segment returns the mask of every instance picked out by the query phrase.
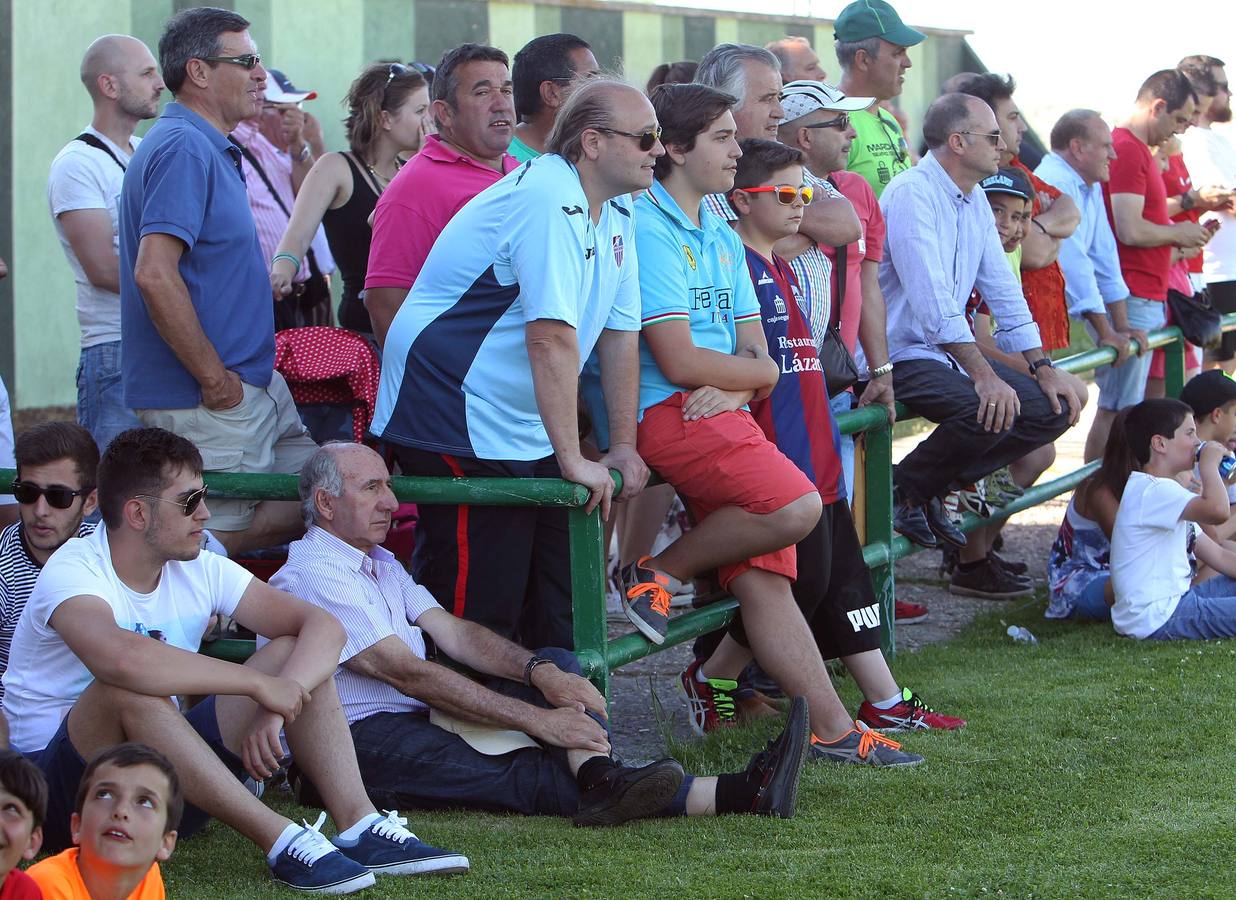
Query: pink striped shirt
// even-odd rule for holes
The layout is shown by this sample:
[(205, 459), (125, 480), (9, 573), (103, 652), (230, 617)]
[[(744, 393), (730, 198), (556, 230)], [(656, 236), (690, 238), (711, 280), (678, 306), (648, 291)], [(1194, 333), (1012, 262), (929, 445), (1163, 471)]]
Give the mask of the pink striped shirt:
[(330, 612), (340, 621), (346, 633), (346, 641), (334, 679), (348, 724), (379, 713), (426, 712), (428, 706), (377, 679), (348, 669), (344, 663), (391, 635), (403, 641), (418, 658), (425, 659), (426, 651), (422, 630), (414, 624), (427, 610), (441, 608), (426, 589), (414, 582), (394, 555), (380, 546), (366, 554), (317, 526), (310, 526), (305, 537), (290, 544), (287, 563), (270, 579), (270, 584)]
[[(242, 169), (246, 184), (246, 188), (265, 264), (269, 266), (290, 220), (248, 160), (242, 157)], [(292, 165), (290, 156), (277, 148), (261, 133), (255, 119), (241, 122), (230, 135), (232, 139), (252, 153), (275, 188), (287, 210), (292, 211), (295, 198), (292, 186)], [(323, 229), (319, 226), (310, 245), (320, 270), (326, 275), (336, 269)], [(310, 271), (307, 263), (303, 263), (293, 281), (297, 284), (309, 277)]]

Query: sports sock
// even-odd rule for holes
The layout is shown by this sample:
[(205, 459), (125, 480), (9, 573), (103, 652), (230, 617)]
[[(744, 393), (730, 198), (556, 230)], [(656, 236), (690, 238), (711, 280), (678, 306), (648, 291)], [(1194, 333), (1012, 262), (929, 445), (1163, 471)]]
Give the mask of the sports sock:
[(890, 709), (903, 702), (903, 693), (899, 690), (896, 694), (884, 700), (872, 703), (871, 705), (878, 709), (885, 710)]
[(662, 570), (658, 569), (653, 569), (664, 577), (666, 590), (671, 594), (675, 594), (682, 588), (683, 584), (681, 580)]
[(377, 821), (383, 818), (379, 813), (375, 812), (364, 817), (350, 828), (339, 833), (338, 839), (345, 842), (352, 842), (357, 840)]
[(717, 776), (715, 806), (717, 815), (751, 812), (755, 802), (758, 789), (758, 785), (748, 779), (746, 773), (731, 773)]
[(582, 792), (597, 786), (609, 775), (614, 771), (619, 768), (612, 758), (604, 756), (597, 756), (586, 760), (580, 767), (576, 775), (577, 784)]
[(289, 823), (281, 833), (275, 842), (267, 856), (268, 862), (272, 865), (275, 863), (281, 853), (296, 836), (303, 830), (303, 826), (299, 826), (294, 823)]

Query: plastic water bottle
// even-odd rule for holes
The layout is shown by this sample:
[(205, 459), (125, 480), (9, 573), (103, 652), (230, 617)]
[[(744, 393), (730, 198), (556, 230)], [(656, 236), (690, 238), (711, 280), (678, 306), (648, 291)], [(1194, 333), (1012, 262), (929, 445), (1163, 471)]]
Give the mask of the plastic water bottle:
[(1007, 634), (1016, 642), (1030, 644), (1038, 644), (1037, 638), (1026, 628), (1022, 626), (1010, 625), (1007, 629)]
[[(1222, 479), (1225, 481), (1229, 480), (1234, 470), (1236, 470), (1236, 457), (1230, 453), (1226, 453), (1218, 462), (1218, 470)], [(1200, 464), (1200, 457), (1203, 449), (1208, 442), (1204, 441), (1199, 444), (1197, 449), (1195, 458)]]

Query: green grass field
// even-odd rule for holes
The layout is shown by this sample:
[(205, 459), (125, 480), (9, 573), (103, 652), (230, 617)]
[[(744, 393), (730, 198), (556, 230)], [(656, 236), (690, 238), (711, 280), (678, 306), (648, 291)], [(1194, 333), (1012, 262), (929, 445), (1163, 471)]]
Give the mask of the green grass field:
[[(1236, 680), (1236, 642), (1149, 644), (1116, 638), (1108, 627), (1047, 624), (1038, 605), (1003, 607), (979, 619), (957, 640), (897, 658), (898, 675), (942, 708), (970, 719), (961, 733), (919, 733), (904, 742), (928, 758), (918, 769), (889, 771), (816, 765), (804, 772), (798, 816), (790, 821), (745, 817), (644, 822), (616, 830), (584, 832), (564, 821), (466, 813), (410, 814), (411, 825), (422, 838), (470, 856), (472, 873), (455, 879), (382, 879), (366, 896), (586, 897), (977, 896), (1235, 896), (1236, 872), (1231, 855), (1236, 834), (1232, 682)], [(178, 849), (165, 870), (170, 898), (289, 897), (270, 882), (258, 851), (217, 823)], [(674, 748), (689, 770), (708, 773), (742, 765), (763, 734), (745, 729), (723, 738)], [(1029, 626), (1042, 641), (1036, 648), (1012, 644), (1003, 627), (1014, 622)], [(847, 680), (838, 685), (848, 705), (857, 702), (855, 686)], [(292, 815), (313, 819), (311, 813), (276, 799)]]

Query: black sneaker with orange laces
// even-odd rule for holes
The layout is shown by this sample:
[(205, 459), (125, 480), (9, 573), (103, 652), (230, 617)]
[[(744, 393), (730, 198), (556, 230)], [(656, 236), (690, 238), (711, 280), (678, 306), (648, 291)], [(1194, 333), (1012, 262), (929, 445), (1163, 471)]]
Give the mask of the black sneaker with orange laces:
[(645, 565), (650, 558), (646, 556), (622, 569), (621, 578), (625, 592), (623, 596), (623, 610), (632, 623), (652, 643), (659, 645), (665, 641), (668, 630), (669, 613), (672, 596), (669, 590), (667, 577), (662, 573)]

